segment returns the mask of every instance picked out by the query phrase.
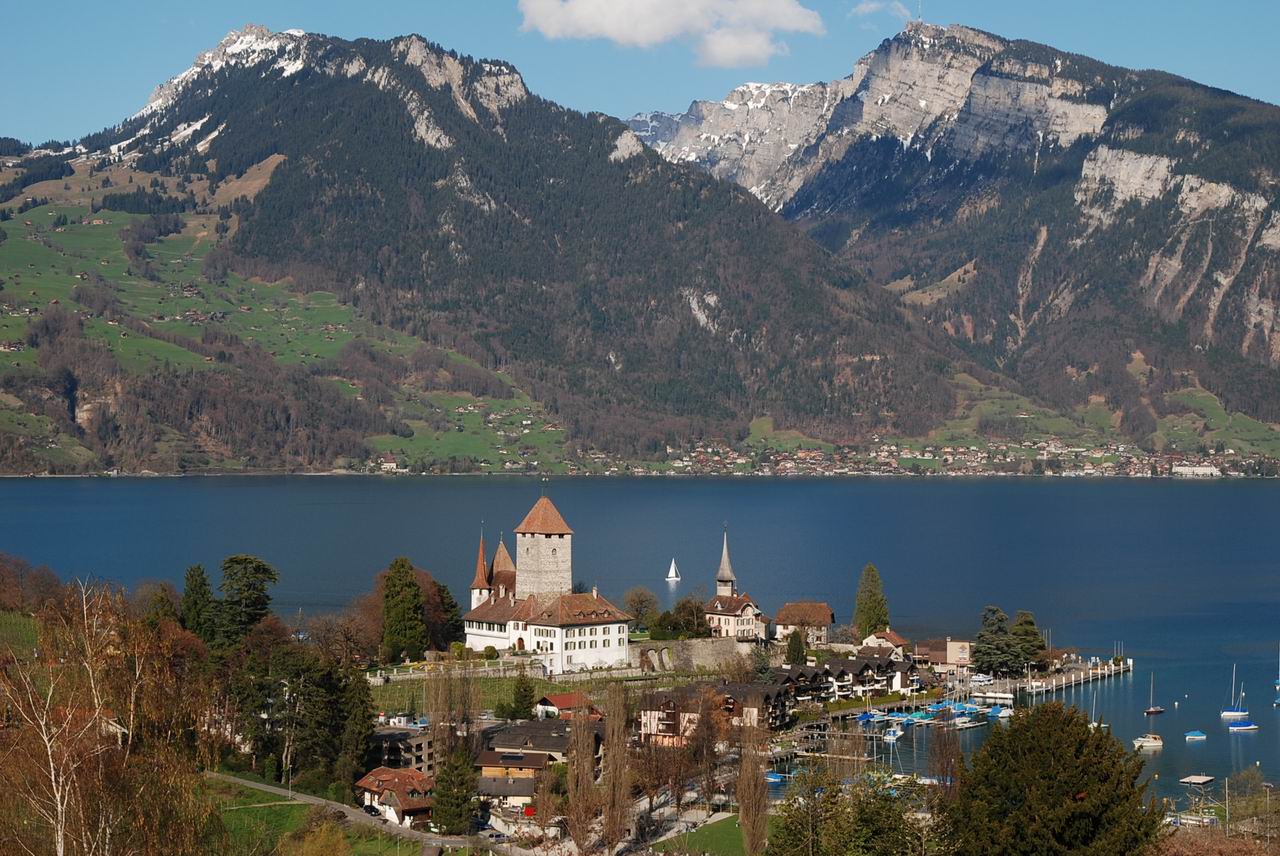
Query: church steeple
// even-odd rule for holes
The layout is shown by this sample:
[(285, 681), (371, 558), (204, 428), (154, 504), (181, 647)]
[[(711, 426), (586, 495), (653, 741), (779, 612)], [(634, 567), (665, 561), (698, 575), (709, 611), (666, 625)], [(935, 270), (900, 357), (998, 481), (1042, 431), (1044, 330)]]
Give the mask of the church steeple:
[(475, 575), (470, 587), (472, 605), (473, 609), (489, 597), (491, 586), (488, 568), (486, 562), (486, 549), (483, 534), (481, 534), (479, 544)]
[(736, 596), (736, 577), (733, 570), (730, 558), (727, 537), (727, 525), (723, 536), (722, 553), (718, 570), (716, 576), (716, 595), (721, 596)]

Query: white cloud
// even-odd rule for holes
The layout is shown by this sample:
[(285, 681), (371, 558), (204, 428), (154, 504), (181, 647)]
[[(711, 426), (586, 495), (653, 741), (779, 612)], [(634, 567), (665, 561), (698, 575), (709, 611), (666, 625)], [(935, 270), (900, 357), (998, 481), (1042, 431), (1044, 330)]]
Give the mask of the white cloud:
[(891, 14), (905, 21), (911, 18), (912, 14), (901, 0), (893, 0), (889, 2), (882, 0), (860, 0), (849, 12), (850, 16), (859, 17), (864, 17), (879, 13), (887, 10)]
[(603, 38), (628, 47), (649, 47), (679, 39), (691, 39), (701, 64), (728, 67), (762, 64), (788, 50), (778, 33), (824, 34), (825, 30), (820, 15), (797, 0), (518, 0), (523, 17), (522, 30), (535, 31), (550, 39), (577, 38)]

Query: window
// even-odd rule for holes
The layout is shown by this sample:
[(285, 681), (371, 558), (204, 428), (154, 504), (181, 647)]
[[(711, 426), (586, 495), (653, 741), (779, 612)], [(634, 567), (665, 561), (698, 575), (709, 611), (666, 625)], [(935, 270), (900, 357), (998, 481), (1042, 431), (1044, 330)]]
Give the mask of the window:
[(610, 640), (605, 638), (602, 642), (602, 647), (606, 647), (604, 648), (610, 647)]

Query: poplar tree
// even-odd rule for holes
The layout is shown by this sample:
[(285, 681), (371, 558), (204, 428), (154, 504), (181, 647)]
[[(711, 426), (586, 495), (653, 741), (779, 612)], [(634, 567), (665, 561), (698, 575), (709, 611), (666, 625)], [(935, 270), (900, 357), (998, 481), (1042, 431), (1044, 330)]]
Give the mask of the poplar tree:
[(384, 586), (382, 654), (384, 661), (391, 662), (404, 658), (420, 659), (427, 645), (428, 633), (424, 617), (424, 606), (422, 590), (418, 583), (416, 572), (407, 558), (401, 557), (393, 561), (387, 573)]
[(880, 576), (875, 566), (869, 562), (862, 571), (855, 602), (854, 624), (860, 637), (864, 638), (870, 635), (887, 629), (889, 625), (889, 611)]

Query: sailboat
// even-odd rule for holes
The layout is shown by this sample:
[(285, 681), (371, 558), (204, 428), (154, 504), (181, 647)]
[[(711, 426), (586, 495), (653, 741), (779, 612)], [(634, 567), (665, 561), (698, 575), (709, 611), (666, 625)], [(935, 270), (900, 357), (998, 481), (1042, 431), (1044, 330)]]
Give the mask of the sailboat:
[(1097, 719), (1096, 712), (1097, 693), (1095, 688), (1093, 696), (1090, 719), (1090, 728), (1093, 730), (1106, 729), (1110, 728), (1108, 724)]
[(1229, 704), (1220, 711), (1220, 717), (1223, 719), (1243, 719), (1248, 717), (1249, 713), (1247, 708), (1244, 704), (1244, 696), (1243, 685), (1241, 684), (1239, 697), (1237, 699), (1235, 686), (1236, 678), (1236, 667), (1233, 663), (1233, 671), (1231, 693)]
[(1165, 707), (1154, 705), (1154, 671), (1151, 676), (1151, 683), (1149, 699), (1149, 706), (1145, 711), (1145, 715), (1149, 716), (1161, 714), (1165, 713)]
[(1274, 706), (1280, 706), (1280, 660), (1278, 660), (1277, 678), (1274, 685), (1275, 691), (1275, 697), (1273, 703)]
[(681, 580), (680, 572), (673, 557), (666, 578), (666, 580), (670, 582), (676, 582)]

